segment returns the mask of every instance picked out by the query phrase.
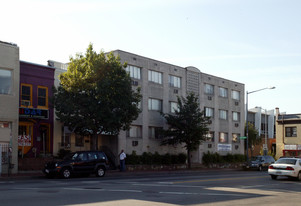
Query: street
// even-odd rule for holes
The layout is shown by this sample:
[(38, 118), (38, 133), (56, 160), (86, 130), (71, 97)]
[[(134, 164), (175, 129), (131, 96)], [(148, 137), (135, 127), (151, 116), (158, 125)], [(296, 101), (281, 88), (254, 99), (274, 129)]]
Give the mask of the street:
[(36, 206), (41, 205), (45, 206), (64, 205), (85, 205), (89, 206), (100, 205), (124, 205), (122, 206), (146, 205), (214, 205), (298, 205), (300, 200), (301, 192), (301, 182), (292, 179), (284, 178), (280, 178), (277, 180), (272, 180), (266, 171), (261, 172), (255, 171), (216, 170), (212, 171), (187, 171), (143, 173), (136, 174), (118, 175), (117, 172), (114, 176), (109, 174), (103, 178), (89, 177), (77, 177), (69, 179), (47, 179), (43, 177), (38, 177), (23, 179), (0, 180), (0, 205)]

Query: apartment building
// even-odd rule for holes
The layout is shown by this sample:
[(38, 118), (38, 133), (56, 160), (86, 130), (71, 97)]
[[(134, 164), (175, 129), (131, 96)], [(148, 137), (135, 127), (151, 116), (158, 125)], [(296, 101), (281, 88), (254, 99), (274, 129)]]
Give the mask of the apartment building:
[(282, 156), (301, 156), (301, 114), (290, 114), (280, 113), (280, 112), (279, 108), (276, 108), (276, 157), (277, 159)]
[(176, 147), (160, 145), (161, 139), (156, 131), (160, 128), (168, 128), (159, 112), (170, 113), (174, 111), (178, 96), (186, 96), (189, 92), (193, 92), (199, 96), (199, 101), (201, 110), (205, 110), (206, 116), (211, 116), (210, 134), (208, 134), (208, 141), (203, 143), (198, 150), (192, 153), (192, 161), (201, 163), (204, 152), (217, 152), (224, 156), (228, 153), (237, 154), (244, 154), (244, 142), (240, 140), (240, 136), (243, 136), (244, 130), (244, 84), (225, 79), (201, 72), (200, 70), (194, 67), (181, 67), (152, 59), (116, 49), (113, 53), (120, 56), (121, 62), (127, 62), (127, 68), (133, 81), (133, 88), (141, 86), (142, 98), (141, 106), (142, 112), (137, 119), (132, 124), (130, 131), (122, 131), (118, 137), (118, 150), (124, 149), (128, 153), (134, 151), (138, 154), (145, 152), (174, 153), (185, 152), (181, 146)]
[[(19, 60), (19, 47), (12, 43), (0, 42), (0, 109), (0, 151), (0, 173), (6, 173), (10, 172), (15, 173), (17, 172), (18, 164), (17, 154), (18, 146), (17, 142), (18, 140), (18, 122), (19, 82), (20, 73)], [(9, 170), (9, 162), (12, 164)]]

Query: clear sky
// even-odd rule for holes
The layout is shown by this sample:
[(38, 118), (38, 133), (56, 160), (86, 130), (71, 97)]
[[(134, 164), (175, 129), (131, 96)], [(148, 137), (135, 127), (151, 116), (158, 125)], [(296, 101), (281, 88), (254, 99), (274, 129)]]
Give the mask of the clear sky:
[(119, 49), (161, 61), (184, 67), (191, 66), (197, 67), (202, 72), (235, 81), (245, 84), (245, 90), (249, 92), (271, 86), (276, 86), (274, 90), (266, 90), (249, 94), (249, 108), (259, 106), (269, 110), (279, 106), (280, 112), (293, 113), (301, 113), (301, 22), (301, 0), (151, 0), (80, 0), (76, 1), (66, 0), (0, 0), (1, 10), (0, 14), (1, 24), (0, 40), (15, 43), (20, 47), (20, 60), (46, 65), (48, 59), (67, 63), (70, 57), (80, 52), (84, 53), (89, 43), (93, 44), (96, 51), (109, 51)]

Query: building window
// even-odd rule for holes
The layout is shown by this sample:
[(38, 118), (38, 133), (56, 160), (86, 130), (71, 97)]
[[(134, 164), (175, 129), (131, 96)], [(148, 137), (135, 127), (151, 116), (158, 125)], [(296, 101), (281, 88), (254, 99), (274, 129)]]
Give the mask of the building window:
[(177, 102), (170, 102), (170, 112), (172, 113), (176, 113), (174, 112), (179, 111), (179, 106)]
[(25, 84), (21, 84), (21, 106), (26, 106), (24, 107), (32, 106), (32, 85)]
[(214, 109), (212, 108), (205, 107), (205, 116), (208, 117), (212, 117), (213, 119), (214, 115)]
[(286, 127), (285, 130), (286, 137), (297, 137), (297, 128), (295, 127)]
[(219, 142), (222, 143), (227, 143), (228, 141), (228, 133), (220, 132), (219, 135)]
[(209, 84), (205, 84), (205, 94), (213, 95), (214, 93), (214, 86)]
[(169, 85), (173, 87), (180, 88), (181, 88), (181, 78), (179, 77), (174, 76), (170, 75), (169, 76)]
[(239, 137), (240, 139), (240, 134), (233, 133), (232, 136), (232, 142), (235, 143), (239, 143), (240, 141)]
[(0, 69), (0, 94), (11, 94), (12, 92), (12, 71), (3, 69)]
[(238, 91), (232, 90), (232, 99), (237, 100), (239, 101), (240, 99), (240, 92)]
[(140, 79), (141, 79), (141, 68), (134, 66), (131, 65), (127, 65), (127, 67), (125, 69), (130, 75), (131, 78)]
[(76, 134), (75, 137), (75, 145), (76, 147), (80, 147), (84, 146), (84, 136)]
[(149, 70), (148, 73), (148, 80), (152, 82), (159, 83), (157, 84), (162, 84), (162, 73), (154, 71)]
[(162, 138), (161, 132), (163, 128), (161, 127), (149, 127), (149, 138), (160, 139)]
[(206, 141), (210, 142), (214, 142), (214, 132), (211, 131), (207, 133), (206, 136)]
[(238, 112), (232, 112), (233, 120), (234, 121), (240, 121), (240, 113)]
[(162, 111), (162, 100), (155, 99), (151, 99), (151, 97), (148, 101), (148, 108), (149, 110), (158, 111)]
[(219, 96), (222, 97), (227, 98), (228, 96), (228, 89), (227, 88), (219, 87)]
[(140, 126), (136, 126), (132, 125), (129, 130), (127, 130), (126, 136), (129, 137), (138, 138), (142, 138), (142, 127)]
[(227, 117), (228, 115), (226, 110), (219, 110), (219, 119), (226, 120), (229, 118)]
[(38, 107), (42, 107), (46, 108), (44, 107), (48, 108), (48, 89), (49, 88), (45, 87), (38, 86)]

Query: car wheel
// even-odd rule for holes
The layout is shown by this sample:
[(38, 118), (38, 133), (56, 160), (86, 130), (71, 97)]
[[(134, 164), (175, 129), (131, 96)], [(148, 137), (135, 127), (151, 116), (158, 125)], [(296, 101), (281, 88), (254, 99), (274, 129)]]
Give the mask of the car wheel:
[(298, 181), (301, 181), (301, 172), (299, 172), (297, 178)]
[(71, 177), (71, 173), (70, 169), (67, 168), (63, 168), (62, 173), (61, 171), (61, 176), (65, 179), (67, 179)]
[(271, 177), (274, 181), (275, 180), (277, 179), (277, 175), (271, 175)]
[(97, 168), (96, 172), (96, 176), (101, 177), (103, 177), (105, 175), (105, 171), (106, 172), (104, 167), (101, 166)]

